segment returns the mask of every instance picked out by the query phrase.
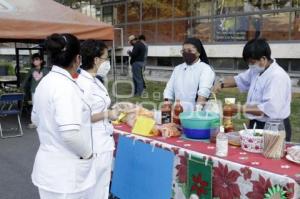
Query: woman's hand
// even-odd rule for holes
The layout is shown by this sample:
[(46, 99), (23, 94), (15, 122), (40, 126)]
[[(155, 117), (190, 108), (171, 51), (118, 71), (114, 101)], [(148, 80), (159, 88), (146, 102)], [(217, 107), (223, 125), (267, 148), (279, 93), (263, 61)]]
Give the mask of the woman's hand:
[(120, 110), (116, 108), (116, 109), (109, 110), (108, 113), (108, 119), (112, 121), (118, 120), (118, 118), (121, 113), (121, 111)]

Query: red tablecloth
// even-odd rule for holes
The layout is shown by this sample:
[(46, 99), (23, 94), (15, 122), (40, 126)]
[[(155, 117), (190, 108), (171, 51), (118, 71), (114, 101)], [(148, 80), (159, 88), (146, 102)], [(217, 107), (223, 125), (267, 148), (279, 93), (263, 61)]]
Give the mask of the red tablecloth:
[[(197, 154), (206, 156), (213, 159), (216, 163), (216, 159), (219, 162), (224, 162), (224, 165), (230, 165), (227, 167), (232, 169), (232, 170), (244, 168), (249, 168), (255, 172), (256, 174), (252, 176), (253, 178), (249, 179), (253, 184), (252, 192), (248, 196), (248, 198), (256, 198), (255, 193), (254, 187), (255, 181), (259, 182), (264, 181), (258, 176), (265, 176), (266, 179), (270, 179), (274, 182), (273, 184), (277, 183), (273, 181), (283, 182), (281, 183), (288, 185), (294, 184), (294, 189), (295, 193), (292, 198), (300, 198), (300, 165), (295, 163), (291, 162), (284, 158), (280, 160), (274, 160), (265, 158), (262, 154), (258, 154), (246, 152), (241, 149), (242, 148), (231, 146), (229, 148), (229, 154), (227, 158), (222, 158), (215, 156), (215, 144), (208, 143), (188, 140), (183, 138), (174, 138), (152, 137), (144, 137), (131, 134), (131, 128), (126, 125), (119, 125), (114, 127), (117, 133), (124, 132), (134, 137), (134, 139), (140, 139), (145, 141), (149, 143), (155, 140), (155, 144), (168, 145), (168, 148), (172, 148), (182, 149), (189, 152), (193, 152)], [(240, 179), (239, 186), (244, 186), (241, 184), (249, 184), (247, 180)], [(249, 194), (249, 190), (244, 190), (245, 193), (242, 193), (241, 197), (243, 198), (242, 195), (246, 196), (246, 192)], [(240, 187), (241, 193), (244, 188)], [(252, 194), (253, 197), (249, 197)]]

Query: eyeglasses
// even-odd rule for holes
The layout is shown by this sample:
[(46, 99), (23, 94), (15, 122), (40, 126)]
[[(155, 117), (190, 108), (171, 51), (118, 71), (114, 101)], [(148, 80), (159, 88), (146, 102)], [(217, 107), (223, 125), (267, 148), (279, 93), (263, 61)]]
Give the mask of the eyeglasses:
[(196, 54), (197, 52), (197, 50), (189, 49), (183, 49), (179, 52), (181, 52), (181, 54), (186, 53), (191, 53)]

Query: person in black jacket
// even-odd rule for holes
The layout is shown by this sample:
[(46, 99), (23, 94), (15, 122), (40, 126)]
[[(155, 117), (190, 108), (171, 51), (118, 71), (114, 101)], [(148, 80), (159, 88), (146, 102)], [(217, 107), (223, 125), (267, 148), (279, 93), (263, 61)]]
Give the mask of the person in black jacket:
[(132, 67), (133, 80), (134, 86), (134, 95), (139, 96), (141, 96), (143, 92), (144, 88), (143, 72), (143, 68), (145, 59), (146, 50), (146, 46), (133, 35), (131, 35), (128, 39), (128, 41), (133, 47), (132, 51), (129, 50), (127, 53), (131, 58), (130, 63)]

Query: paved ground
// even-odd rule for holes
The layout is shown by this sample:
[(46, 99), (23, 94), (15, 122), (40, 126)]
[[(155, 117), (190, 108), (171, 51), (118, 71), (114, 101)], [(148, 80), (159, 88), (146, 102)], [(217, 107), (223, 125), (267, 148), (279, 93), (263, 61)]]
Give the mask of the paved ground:
[[(24, 133), (23, 137), (12, 138), (4, 139), (0, 139), (0, 199), (39, 199), (37, 188), (32, 185), (30, 176), (31, 174), (34, 158), (39, 144), (37, 135), (35, 130), (28, 129), (27, 127), (28, 121), (23, 118), (22, 120)], [(2, 118), (0, 118), (2, 124), (2, 128), (5, 128), (4, 124), (15, 124), (14, 118), (10, 118), (8, 122)]]

